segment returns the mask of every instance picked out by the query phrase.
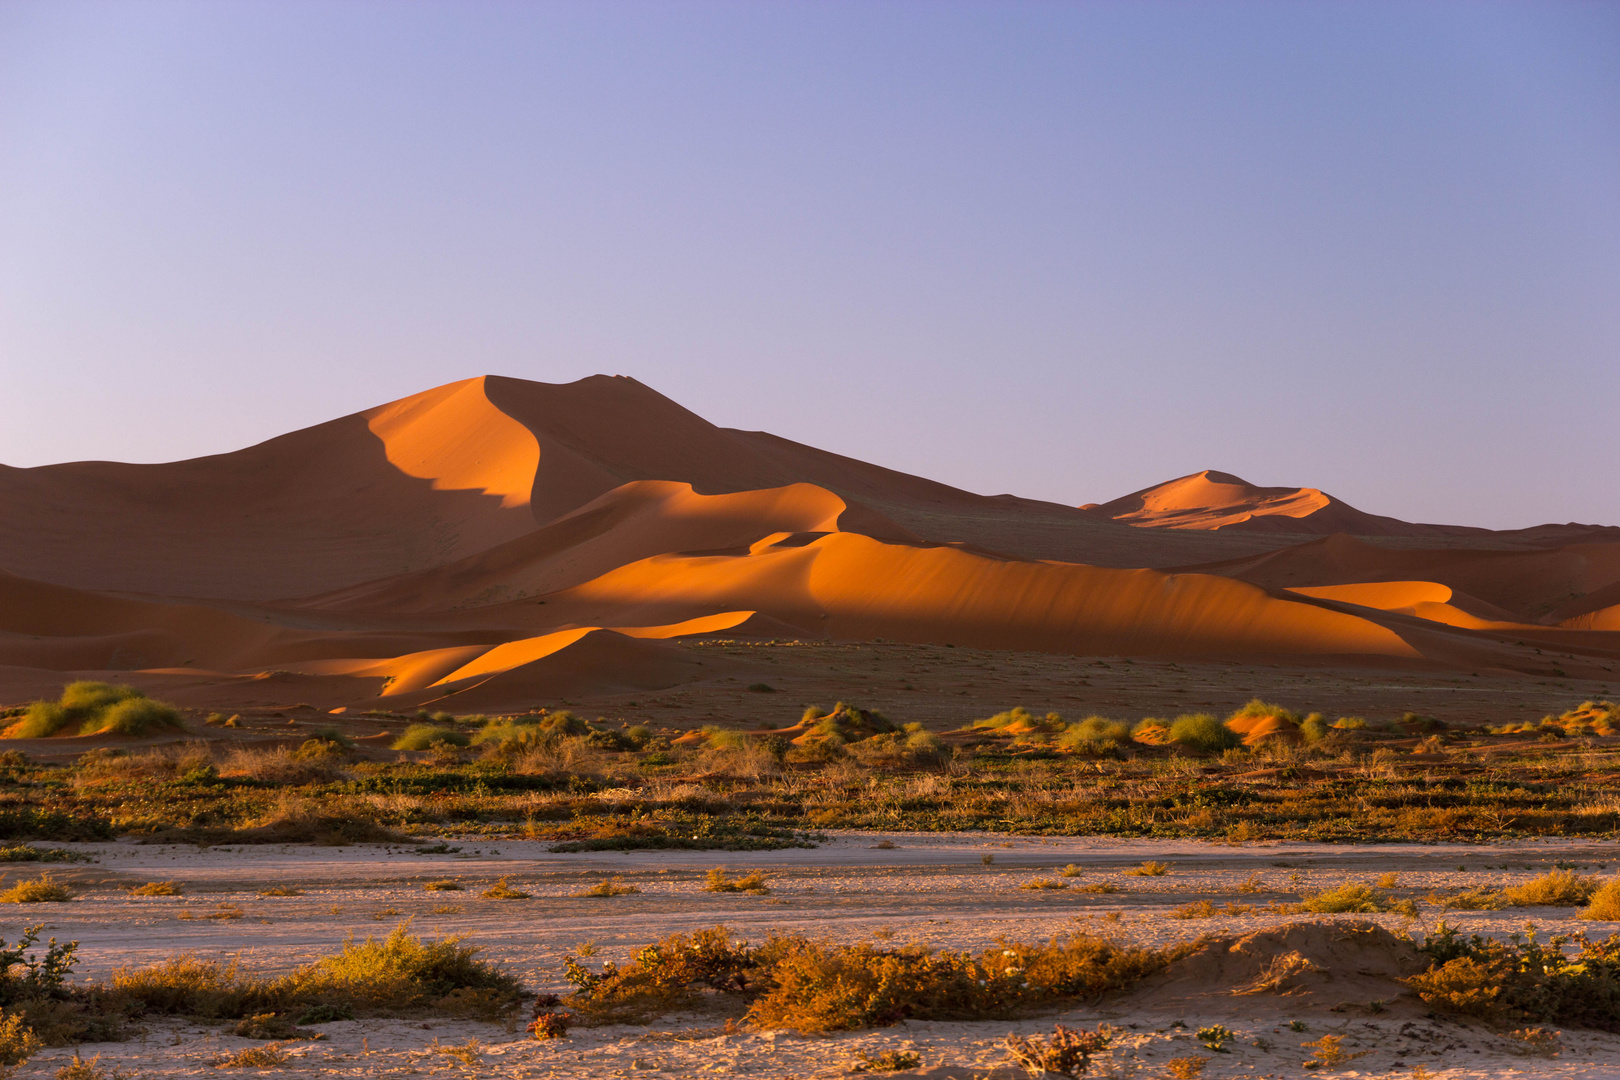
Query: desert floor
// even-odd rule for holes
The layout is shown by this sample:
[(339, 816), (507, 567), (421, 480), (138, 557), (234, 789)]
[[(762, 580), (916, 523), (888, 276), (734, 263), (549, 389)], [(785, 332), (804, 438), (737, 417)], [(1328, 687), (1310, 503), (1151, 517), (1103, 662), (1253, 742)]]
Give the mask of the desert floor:
[[(236, 956), (254, 970), (283, 970), (336, 949), (346, 937), (383, 934), (407, 919), (418, 934), (463, 934), (537, 990), (564, 990), (562, 958), (589, 953), (588, 964), (625, 960), (636, 948), (666, 935), (722, 924), (752, 940), (776, 931), (978, 950), (1002, 938), (1029, 940), (1083, 930), (1143, 944), (1246, 933), (1287, 922), (1376, 920), (1421, 936), (1440, 916), (1423, 898), (1434, 890), (1519, 882), (1559, 864), (1599, 873), (1620, 865), (1620, 843), (1553, 840), (1464, 846), (1251, 844), (1080, 839), (992, 839), (980, 835), (845, 834), (812, 849), (744, 853), (648, 852), (552, 855), (537, 843), (468, 841), (432, 855), (405, 848), (179, 848), (122, 842), (74, 847), (98, 859), (58, 873), (82, 891), (71, 904), (9, 908), (0, 927), (8, 941), (26, 924), (43, 921), (48, 935), (82, 942), (77, 976), (101, 979), (120, 965), (149, 963), (189, 950), (203, 957)], [(728, 1031), (721, 1016), (670, 1016), (648, 1027), (575, 1028), (564, 1041), (532, 1042), (519, 1027), (467, 1021), (351, 1021), (320, 1025), (325, 1039), (283, 1044), (293, 1059), (262, 1074), (291, 1077), (443, 1075), (534, 1077), (712, 1075), (799, 1078), (845, 1075), (859, 1054), (915, 1049), (923, 1068), (899, 1076), (1014, 1076), (998, 1043), (1009, 1032), (1050, 1032), (1054, 1020), (1075, 1026), (1109, 1022), (1124, 1031), (1091, 1075), (1162, 1077), (1172, 1057), (1207, 1056), (1202, 1076), (1620, 1076), (1620, 1037), (1567, 1030), (1558, 1057), (1527, 1057), (1510, 1038), (1427, 1014), (1419, 1002), (1308, 1002), (1233, 996), (1229, 987), (1210, 985), (1102, 1001), (1096, 1007), (1016, 1021), (916, 1024), (828, 1037)], [(252, 1044), (219, 1027), (157, 1020), (135, 1041), (81, 1048), (134, 1077), (233, 1075), (212, 1062)], [(1182, 920), (1172, 910), (1197, 899), (1266, 905), (1346, 882), (1370, 882), (1393, 872), (1395, 894), (1419, 901), (1423, 917), (1248, 914)], [(1532, 922), (1540, 932), (1615, 932), (1620, 926), (1575, 922), (1571, 908), (1446, 913), (1446, 921), (1470, 931), (1508, 934)], [(764, 872), (771, 892), (760, 896), (704, 892), (704, 874), (715, 866)], [(1301, 1043), (1328, 1034), (1344, 1034), (1346, 1049), (1365, 1054), (1335, 1069), (1306, 1073)], [(1191, 1033), (1212, 1022), (1225, 1024), (1240, 1036), (1229, 1053), (1209, 1054)], [(73, 1051), (51, 1048), (27, 1063), (19, 1076), (52, 1077)], [(641, 892), (602, 900), (571, 895), (610, 876)], [(128, 885), (173, 880), (186, 889), (181, 897), (131, 897)], [(479, 891), (503, 875), (531, 899), (485, 900)], [(1062, 891), (1020, 888), (1072, 864), (1079, 868)], [(1126, 873), (1145, 859), (1172, 864), (1162, 877)], [(299, 896), (260, 896), (270, 886), (296, 886)], [(461, 883), (461, 891), (425, 891), (426, 881)], [(1118, 892), (1080, 892), (1103, 882)]]

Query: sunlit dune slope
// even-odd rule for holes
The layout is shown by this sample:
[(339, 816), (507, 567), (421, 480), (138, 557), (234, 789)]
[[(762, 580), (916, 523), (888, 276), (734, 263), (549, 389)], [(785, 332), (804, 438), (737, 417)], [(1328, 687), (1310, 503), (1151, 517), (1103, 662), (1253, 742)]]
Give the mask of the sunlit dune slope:
[(639, 481), (624, 484), (577, 510), (529, 534), (476, 555), (419, 573), (368, 583), (303, 601), (307, 606), (396, 611), (423, 611), (492, 603), (563, 590), (630, 562), (662, 553), (743, 549), (774, 533), (828, 532), (851, 529), (886, 540), (917, 540), (901, 527), (824, 489), (807, 484), (721, 495), (700, 495), (688, 484), (663, 481)]
[(1169, 575), (1149, 570), (1122, 571), (1076, 565), (1003, 560), (950, 548), (887, 544), (855, 534), (831, 534), (800, 545), (763, 548), (750, 555), (659, 556), (623, 567), (555, 597), (560, 606), (666, 614), (706, 606), (754, 609), (787, 622), (836, 637), (888, 637), (998, 648), (1153, 655), (1271, 653), (1373, 654), (1410, 657), (1417, 654), (1394, 633), (1366, 619), (1273, 597), (1260, 588), (1210, 575)]

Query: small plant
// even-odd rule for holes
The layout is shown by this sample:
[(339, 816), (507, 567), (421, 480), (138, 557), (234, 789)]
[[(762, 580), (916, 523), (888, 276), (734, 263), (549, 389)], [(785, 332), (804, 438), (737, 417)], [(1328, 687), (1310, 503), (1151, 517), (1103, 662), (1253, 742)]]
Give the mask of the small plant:
[(435, 1044), (434, 1048), (441, 1054), (459, 1061), (468, 1066), (474, 1066), (481, 1063), (485, 1048), (481, 1042), (475, 1038), (470, 1038), (465, 1044), (458, 1046), (453, 1045), (445, 1046)]
[(1168, 1075), (1176, 1080), (1194, 1080), (1201, 1075), (1207, 1063), (1212, 1059), (1198, 1055), (1188, 1055), (1170, 1059), (1166, 1064)]
[(1208, 1049), (1218, 1053), (1226, 1053), (1228, 1045), (1235, 1041), (1236, 1037), (1234, 1032), (1222, 1025), (1217, 1024), (1198, 1029), (1195, 1034), (1197, 1039)]
[(717, 867), (709, 871), (704, 891), (720, 893), (738, 893), (765, 894), (770, 892), (762, 873), (758, 871), (733, 879), (728, 878), (724, 869)]
[(262, 1046), (246, 1048), (234, 1054), (226, 1054), (215, 1059), (210, 1063), (217, 1068), (266, 1068), (279, 1067), (291, 1060), (292, 1055), (277, 1043), (269, 1043)]
[(471, 744), (471, 736), (464, 732), (431, 724), (414, 724), (409, 726), (391, 746), (393, 750), (410, 751), (424, 751), (439, 747), (465, 747)]
[(1010, 1059), (1033, 1076), (1052, 1074), (1076, 1079), (1088, 1069), (1092, 1055), (1106, 1049), (1112, 1037), (1104, 1027), (1094, 1031), (1076, 1030), (1057, 1024), (1052, 1035), (1043, 1040), (1039, 1037), (1027, 1038), (1014, 1034), (1007, 1035), (1002, 1043)]
[(512, 900), (532, 898), (530, 894), (512, 887), (508, 883), (508, 878), (504, 875), (493, 885), (481, 892), (481, 896), (486, 898)]
[(66, 902), (73, 900), (76, 894), (67, 887), (53, 880), (47, 873), (38, 879), (20, 880), (11, 888), (0, 893), (0, 903), (21, 903)]
[(1399, 875), (1393, 871), (1382, 875), (1376, 880), (1376, 886), (1382, 889), (1391, 889), (1399, 887)]
[(1254, 871), (1237, 888), (1238, 892), (1246, 894), (1254, 894), (1266, 891), (1264, 884), (1259, 873)]
[(1152, 860), (1144, 862), (1136, 867), (1130, 868), (1124, 871), (1127, 875), (1136, 876), (1165, 876), (1171, 868), (1171, 864)]
[(1538, 1027), (1509, 1031), (1504, 1037), (1512, 1041), (1518, 1052), (1534, 1056), (1555, 1057), (1560, 1051), (1560, 1032)]
[(1065, 878), (1073, 878), (1083, 875), (1083, 870), (1080, 866), (1071, 863), (1064, 867), (1060, 875)]
[(618, 878), (605, 880), (585, 890), (571, 894), (577, 898), (603, 898), (640, 893), (640, 889), (636, 886), (623, 884)]
[(18, 1012), (6, 1012), (0, 1015), (0, 1068), (7, 1072), (26, 1061), (43, 1046), (43, 1042), (25, 1022), (23, 1015)]
[(1069, 888), (1068, 882), (1060, 879), (1042, 877), (1033, 879), (1019, 887), (1025, 890), (1063, 890)]
[(101, 1054), (85, 1061), (76, 1049), (72, 1061), (58, 1069), (55, 1074), (55, 1080), (134, 1080), (134, 1075), (119, 1069), (108, 1070), (100, 1066)]
[(545, 1011), (537, 1014), (527, 1029), (535, 1040), (553, 1040), (567, 1037), (567, 1032), (573, 1021), (569, 1014), (557, 1011)]
[(981, 864), (987, 866), (993, 864), (995, 860), (994, 853), (985, 853), (981, 855)]
[(457, 881), (447, 879), (426, 882), (423, 886), (423, 890), (435, 892), (454, 891), (459, 891), (463, 890), (463, 886)]
[(304, 890), (289, 886), (274, 886), (259, 891), (258, 895), (266, 897), (288, 897), (305, 895)]
[(353, 1010), (345, 1006), (336, 1006), (329, 1004), (317, 1004), (309, 1007), (300, 1014), (295, 1022), (299, 1025), (313, 1025), (352, 1020), (355, 1018)]
[(1342, 1047), (1343, 1035), (1325, 1035), (1312, 1042), (1302, 1043), (1303, 1047), (1314, 1052), (1313, 1058), (1303, 1063), (1305, 1068), (1311, 1069), (1324, 1067), (1334, 1068), (1366, 1055), (1371, 1051), (1351, 1053)]
[(233, 1033), (237, 1037), (260, 1040), (275, 1040), (297, 1037), (300, 1033), (295, 1024), (274, 1012), (267, 1012), (245, 1017), (234, 1026)]
[(922, 1062), (918, 1052), (905, 1050), (883, 1052), (876, 1055), (859, 1052), (856, 1061), (852, 1063), (850, 1071), (858, 1073), (869, 1072), (894, 1072), (918, 1068)]
[(157, 881), (144, 884), (130, 889), (131, 895), (140, 896), (181, 896), (184, 892), (183, 887), (176, 881)]
[(1409, 900), (1395, 900), (1385, 893), (1363, 884), (1349, 883), (1330, 890), (1324, 890), (1306, 898), (1295, 910), (1319, 913), (1374, 913), (1392, 911), (1413, 916), (1418, 914), (1416, 905)]
[(1101, 881), (1079, 887), (1077, 891), (1085, 893), (1098, 894), (1107, 894), (1118, 893), (1120, 890), (1118, 886), (1111, 882), (1105, 881)]
[(1309, 1026), (1306, 1022), (1296, 1019), (1289, 1022), (1289, 1028), (1292, 1032), (1300, 1033), (1309, 1031)]

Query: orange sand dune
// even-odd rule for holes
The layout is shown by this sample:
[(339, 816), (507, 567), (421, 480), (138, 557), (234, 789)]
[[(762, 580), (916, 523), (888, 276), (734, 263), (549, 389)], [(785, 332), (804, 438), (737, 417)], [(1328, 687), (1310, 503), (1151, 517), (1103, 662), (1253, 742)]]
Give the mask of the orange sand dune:
[(1387, 611), (1408, 614), (1449, 625), (1475, 629), (1511, 629), (1523, 626), (1508, 613), (1437, 582), (1423, 581), (1387, 581), (1358, 584), (1306, 587), (1297, 587), (1287, 590), (1293, 593)]
[(856, 534), (829, 534), (801, 546), (768, 548), (751, 555), (657, 556), (616, 570), (554, 597), (559, 607), (668, 612), (709, 606), (753, 608), (793, 625), (815, 628), (838, 638), (888, 637), (996, 648), (1154, 655), (1178, 654), (1303, 653), (1417, 655), (1398, 635), (1368, 620), (1270, 596), (1263, 589), (1209, 575), (1168, 575), (1150, 570), (1122, 571), (1074, 565), (996, 559), (951, 548), (888, 544)]
[(422, 611), (492, 603), (563, 590), (626, 563), (666, 552), (743, 549), (774, 533), (833, 532), (847, 527), (885, 539), (916, 540), (901, 527), (824, 489), (807, 484), (724, 495), (698, 495), (689, 484), (663, 481), (636, 481), (621, 486), (545, 527), (479, 554), (418, 573), (368, 583), (303, 601), (308, 606), (335, 609)]
[(1474, 527), (1411, 523), (1390, 517), (1365, 513), (1315, 488), (1259, 487), (1230, 474), (1206, 470), (1150, 487), (1103, 504), (1086, 504), (1079, 509), (1103, 518), (1140, 527), (1187, 530), (1233, 530), (1321, 535), (1339, 533), (1363, 536), (1496, 539), (1546, 546), (1586, 539), (1620, 540), (1620, 529), (1571, 523), (1498, 532)]

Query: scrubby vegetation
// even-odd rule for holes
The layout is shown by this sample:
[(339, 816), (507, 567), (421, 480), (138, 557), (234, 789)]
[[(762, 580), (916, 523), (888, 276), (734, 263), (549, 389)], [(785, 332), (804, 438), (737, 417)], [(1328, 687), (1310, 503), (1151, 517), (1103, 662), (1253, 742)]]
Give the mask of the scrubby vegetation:
[[(822, 829), (977, 830), (1030, 834), (1316, 840), (1467, 840), (1542, 835), (1612, 835), (1620, 830), (1620, 745), (1546, 742), (1544, 734), (1453, 730), (1414, 713), (1389, 721), (1326, 718), (1257, 699), (1220, 721), (1205, 713), (1136, 722), (1090, 715), (1070, 724), (1058, 713), (1015, 708), (952, 730), (931, 730), (844, 702), (788, 714), (786, 727), (748, 732), (719, 727), (657, 730), (541, 709), (520, 715), (390, 717), (400, 749), (388, 761), (357, 752), (340, 731), (305, 728), (278, 747), (229, 750), (191, 743), (133, 752), (103, 746), (68, 766), (36, 763), (13, 751), (0, 757), (0, 840), (98, 840), (123, 835), (197, 844), (396, 842), (448, 832), (547, 840), (556, 852), (661, 848), (749, 850), (815, 843)], [(124, 690), (85, 684), (62, 699), (81, 710)], [(1588, 702), (1566, 714), (1568, 724), (1595, 724), (1610, 713), (1608, 704)]]
[(1080, 935), (1035, 945), (1007, 941), (978, 955), (913, 946), (884, 947), (868, 942), (843, 944), (794, 936), (773, 936), (756, 946), (737, 939), (723, 926), (687, 935), (674, 935), (639, 951), (631, 963), (590, 971), (571, 956), (566, 961), (567, 977), (577, 990), (559, 1003), (583, 1024), (643, 1022), (717, 998), (729, 999), (745, 1009), (744, 1021), (753, 1027), (811, 1034), (886, 1026), (904, 1019), (981, 1019), (1016, 1016), (1032, 1010), (1124, 988), (1167, 965), (1189, 947), (1154, 950), (1117, 945), (1102, 938)]
[(1620, 934), (1595, 942), (1581, 936), (1555, 936), (1542, 943), (1533, 932), (1514, 935), (1504, 941), (1464, 935), (1444, 925), (1421, 946), (1434, 966), (1407, 982), (1425, 1003), (1438, 1010), (1478, 1017), (1499, 1025), (1534, 1021), (1620, 1032)]

